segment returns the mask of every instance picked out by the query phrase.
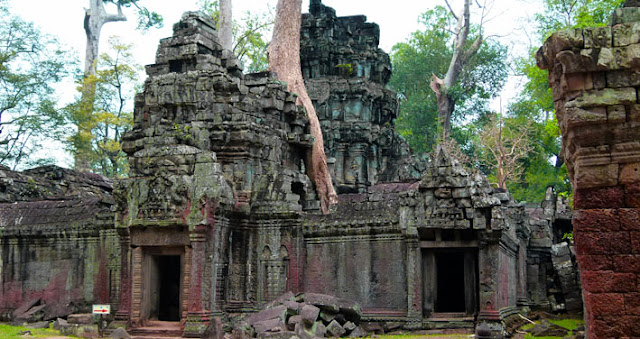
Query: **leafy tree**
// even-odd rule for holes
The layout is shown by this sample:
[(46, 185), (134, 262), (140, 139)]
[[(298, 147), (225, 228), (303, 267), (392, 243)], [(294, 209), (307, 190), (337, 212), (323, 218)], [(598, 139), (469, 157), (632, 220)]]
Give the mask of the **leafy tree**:
[[(100, 55), (95, 76), (83, 77), (79, 91), (88, 86), (95, 87), (94, 100), (92, 104), (93, 113), (89, 121), (85, 122), (91, 134), (82, 137), (90, 138), (91, 150), (89, 157), (92, 172), (111, 177), (119, 177), (126, 176), (128, 172), (128, 166), (126, 154), (122, 151), (120, 143), (121, 137), (124, 132), (132, 127), (133, 122), (132, 105), (133, 97), (136, 91), (136, 83), (138, 71), (142, 68), (136, 64), (130, 51), (132, 46), (123, 43), (113, 36), (109, 41), (110, 51)], [(78, 124), (78, 112), (83, 112), (85, 103), (81, 97), (79, 101), (67, 107), (68, 117), (73, 124)], [(78, 133), (70, 138), (71, 150), (75, 151), (76, 140)]]
[[(273, 10), (269, 10), (256, 14), (249, 11), (245, 13), (241, 20), (232, 22), (232, 31), (233, 41), (231, 49), (242, 64), (247, 72), (258, 72), (268, 69), (267, 48), (269, 42), (267, 36), (274, 22)], [(213, 16), (216, 22), (220, 22), (220, 4), (218, 0), (201, 0), (201, 9), (207, 13)]]
[(0, 164), (14, 168), (26, 165), (36, 165), (39, 161), (33, 155), (40, 147), (41, 143), (47, 139), (60, 139), (63, 132), (63, 116), (56, 106), (55, 87), (64, 77), (69, 75), (74, 61), (60, 46), (56, 39), (39, 31), (34, 25), (10, 14), (4, 2), (0, 2)]
[[(516, 62), (517, 69), (528, 79), (517, 98), (509, 107), (509, 113), (512, 118), (518, 120), (520, 124), (527, 126), (533, 149), (524, 160), (525, 170), (520, 182), (510, 186), (511, 192), (516, 199), (530, 201), (541, 201), (544, 197), (547, 186), (554, 186), (559, 193), (570, 192), (571, 188), (561, 152), (560, 132), (555, 117), (552, 93), (547, 81), (548, 77), (548, 71), (539, 69), (535, 64), (535, 49), (532, 49), (529, 56)], [(607, 25), (609, 14), (622, 4), (623, 0), (544, 0), (545, 10), (535, 16), (537, 45), (542, 44), (544, 40), (554, 32), (562, 29), (601, 26)]]
[[(419, 21), (424, 29), (412, 33), (408, 41), (394, 45), (391, 54), (394, 70), (390, 85), (401, 97), (400, 113), (396, 123), (399, 131), (407, 140), (414, 151), (423, 152), (433, 150), (438, 138), (438, 107), (436, 95), (428, 86), (428, 80), (434, 75), (444, 77), (454, 54), (455, 36), (450, 28), (455, 24), (456, 20), (452, 13), (444, 7), (437, 6), (420, 16)], [(470, 148), (468, 129), (462, 128), (461, 123), (481, 118), (489, 112), (488, 107), (489, 99), (496, 96), (502, 88), (506, 80), (508, 68), (506, 62), (507, 48), (493, 39), (489, 39), (484, 41), (473, 58), (469, 58), (463, 66), (455, 84), (447, 90), (447, 95), (456, 104), (451, 117), (453, 124), (451, 135), (466, 149)], [(469, 35), (473, 37), (477, 35), (478, 27), (471, 26)]]
[[(98, 56), (101, 30), (104, 24), (112, 22), (126, 21), (128, 17), (124, 16), (123, 8), (133, 8), (137, 10), (138, 18), (138, 28), (145, 29), (156, 26), (162, 26), (162, 17), (158, 14), (149, 10), (145, 7), (140, 6), (139, 0), (89, 0), (89, 8), (85, 8), (84, 29), (87, 37), (84, 72), (84, 78), (95, 76)], [(91, 142), (92, 138), (90, 125), (92, 120), (95, 89), (91, 80), (83, 82), (81, 111), (76, 112), (77, 134), (74, 138), (75, 142), (74, 149), (75, 167), (79, 170), (89, 170), (90, 164)], [(105, 4), (111, 4), (117, 7), (117, 14), (109, 14), (105, 8)]]

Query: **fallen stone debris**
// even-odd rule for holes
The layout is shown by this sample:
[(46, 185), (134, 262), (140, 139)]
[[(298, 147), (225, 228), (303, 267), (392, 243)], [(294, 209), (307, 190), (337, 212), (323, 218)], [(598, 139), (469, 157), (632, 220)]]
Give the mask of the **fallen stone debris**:
[(259, 312), (251, 315), (235, 327), (233, 331), (234, 335), (246, 338), (265, 338), (284, 339), (296, 337), (302, 339), (322, 337), (365, 337), (365, 332), (360, 325), (362, 310), (359, 304), (353, 301), (339, 298), (331, 295), (311, 293), (300, 293), (296, 295), (290, 292), (269, 303)]

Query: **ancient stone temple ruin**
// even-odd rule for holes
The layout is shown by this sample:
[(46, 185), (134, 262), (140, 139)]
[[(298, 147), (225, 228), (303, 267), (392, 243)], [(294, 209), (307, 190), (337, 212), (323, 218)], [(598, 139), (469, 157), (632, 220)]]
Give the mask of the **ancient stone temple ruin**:
[[(570, 247), (556, 234), (570, 226), (571, 217), (551, 191), (541, 207), (530, 207), (514, 202), (506, 192), (493, 189), (482, 175), (469, 172), (442, 149), (429, 156), (414, 156), (392, 125), (398, 109), (395, 94), (385, 88), (391, 74), (390, 57), (378, 48), (379, 28), (363, 16), (337, 17), (334, 10), (312, 0), (309, 14), (302, 16), (302, 67), (309, 91), (321, 121), (331, 173), (340, 199), (329, 215), (320, 214), (317, 195), (304, 170), (304, 155), (313, 142), (304, 110), (296, 104), (296, 97), (271, 73), (244, 74), (231, 52), (221, 50), (212, 18), (188, 11), (174, 27), (174, 35), (160, 41), (155, 64), (148, 66), (144, 91), (135, 98), (134, 127), (121, 142), (131, 165), (130, 176), (113, 184), (102, 177), (53, 168), (18, 173), (4, 169), (0, 172), (0, 246), (0, 310), (8, 317), (20, 317), (19, 308), (78, 312), (91, 303), (111, 303), (115, 311), (113, 327), (142, 328), (152, 320), (179, 321), (184, 337), (199, 337), (214, 317), (251, 313), (287, 291), (329, 294), (358, 302), (362, 308), (362, 322), (407, 329), (466, 328), (472, 331), (476, 324), (487, 323), (497, 337), (502, 333), (505, 318), (531, 308), (560, 311), (579, 311), (582, 307)], [(64, 195), (47, 189), (65, 189)], [(56, 270), (36, 270), (48, 265)], [(26, 217), (37, 206), (39, 213)], [(71, 271), (80, 264), (82, 272)], [(41, 194), (28, 195), (30, 189)]]
[(549, 83), (553, 90), (556, 112), (562, 134), (564, 154), (575, 193), (575, 244), (583, 283), (588, 336), (592, 338), (629, 337), (640, 337), (640, 287), (640, 121), (640, 107), (638, 97), (640, 85), (640, 2), (627, 0), (624, 7), (613, 12), (611, 26), (560, 31), (551, 36), (537, 53), (538, 66), (549, 70)]

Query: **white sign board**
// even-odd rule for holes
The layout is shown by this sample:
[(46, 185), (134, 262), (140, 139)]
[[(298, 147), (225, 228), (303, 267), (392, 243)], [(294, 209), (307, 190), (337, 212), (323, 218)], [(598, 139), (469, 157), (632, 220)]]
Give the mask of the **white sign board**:
[(93, 305), (92, 309), (92, 313), (95, 314), (110, 314), (110, 305)]

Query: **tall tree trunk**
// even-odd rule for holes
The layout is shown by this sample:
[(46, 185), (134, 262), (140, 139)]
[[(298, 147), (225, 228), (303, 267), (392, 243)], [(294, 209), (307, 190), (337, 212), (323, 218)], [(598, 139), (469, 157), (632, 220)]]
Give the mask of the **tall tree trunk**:
[(457, 21), (457, 26), (455, 31), (456, 39), (450, 64), (443, 80), (434, 75), (432, 77), (430, 87), (436, 94), (438, 102), (438, 116), (442, 131), (444, 137), (449, 137), (451, 129), (451, 118), (455, 105), (454, 101), (448, 92), (456, 83), (463, 68), (470, 58), (476, 54), (483, 42), (482, 27), (480, 29), (479, 36), (468, 49), (465, 46), (467, 42), (470, 26), (470, 10), (471, 0), (464, 0), (464, 6), (461, 14), (457, 15), (452, 11), (447, 0), (445, 0), (451, 12)]
[(224, 50), (234, 51), (233, 50), (232, 21), (232, 0), (220, 0), (219, 30), (220, 42)]
[(298, 94), (298, 103), (305, 108), (310, 125), (310, 133), (316, 140), (307, 154), (306, 165), (307, 174), (314, 183), (319, 196), (323, 213), (329, 213), (329, 206), (337, 202), (337, 196), (334, 190), (324, 151), (324, 145), (321, 127), (312, 102), (307, 93), (301, 70), (300, 53), (301, 0), (278, 0), (272, 40), (269, 49), (269, 64), (271, 71), (275, 72), (280, 80), (288, 83), (288, 90)]
[(84, 74), (82, 89), (82, 95), (79, 110), (76, 114), (76, 119), (78, 131), (75, 140), (75, 153), (74, 157), (75, 169), (81, 171), (88, 171), (90, 167), (91, 139), (91, 123), (93, 111), (93, 104), (95, 96), (95, 83), (94, 78), (96, 73), (96, 69), (99, 50), (99, 44), (101, 28), (105, 23), (117, 21), (126, 21), (126, 18), (122, 12), (122, 8), (118, 4), (118, 13), (114, 15), (107, 13), (104, 7), (103, 0), (89, 0), (91, 6), (85, 9), (84, 28), (86, 36), (86, 48)]

